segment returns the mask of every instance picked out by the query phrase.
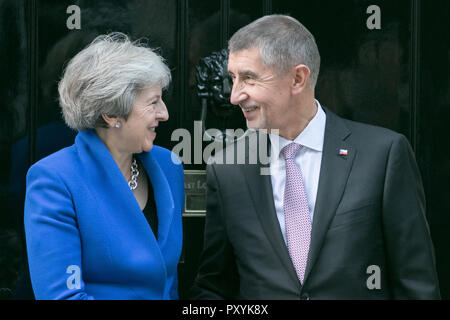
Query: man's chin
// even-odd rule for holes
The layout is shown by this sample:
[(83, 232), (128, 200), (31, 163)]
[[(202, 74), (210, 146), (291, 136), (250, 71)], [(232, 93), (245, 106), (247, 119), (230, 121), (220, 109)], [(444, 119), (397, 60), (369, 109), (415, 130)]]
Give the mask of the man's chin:
[(247, 120), (246, 123), (248, 129), (252, 129), (256, 130), (261, 129), (263, 128), (260, 122), (258, 121), (253, 121), (255, 120), (251, 121)]

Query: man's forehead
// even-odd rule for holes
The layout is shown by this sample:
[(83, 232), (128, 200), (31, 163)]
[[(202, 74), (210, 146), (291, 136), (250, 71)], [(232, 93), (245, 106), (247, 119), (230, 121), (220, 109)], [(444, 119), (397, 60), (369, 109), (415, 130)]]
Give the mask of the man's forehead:
[(258, 48), (253, 48), (249, 49), (245, 49), (236, 52), (230, 51), (227, 67), (230, 73), (238, 73), (244, 75), (248, 75), (252, 76), (256, 75), (261, 71), (263, 71), (259, 69), (264, 69)]
[(260, 51), (258, 47), (251, 47), (253, 48), (244, 49), (236, 51), (230, 51), (228, 60), (243, 59), (247, 58), (254, 59), (260, 59)]

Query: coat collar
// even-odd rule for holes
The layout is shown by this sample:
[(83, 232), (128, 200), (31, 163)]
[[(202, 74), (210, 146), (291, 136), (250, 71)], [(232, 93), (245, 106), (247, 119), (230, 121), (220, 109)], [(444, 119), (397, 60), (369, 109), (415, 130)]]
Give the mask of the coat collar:
[[(98, 201), (103, 201), (105, 206), (128, 221), (135, 222), (139, 226), (136, 230), (147, 234), (147, 238), (152, 238), (156, 241), (149, 225), (124, 177), (111, 154), (94, 130), (90, 129), (79, 132), (75, 140), (75, 146), (81, 160), (86, 178), (89, 182), (90, 191), (95, 194)], [(158, 243), (161, 247), (167, 241), (167, 237), (174, 213), (175, 208), (173, 195), (169, 184), (166, 177), (155, 156), (153, 149), (149, 152), (143, 152), (137, 156), (143, 164), (153, 187), (158, 217)]]
[(143, 163), (152, 185), (158, 214), (158, 242), (163, 246), (167, 239), (175, 208), (175, 204), (173, 194), (169, 183), (164, 172), (153, 154), (153, 150), (149, 152), (144, 152), (138, 155), (139, 160)]

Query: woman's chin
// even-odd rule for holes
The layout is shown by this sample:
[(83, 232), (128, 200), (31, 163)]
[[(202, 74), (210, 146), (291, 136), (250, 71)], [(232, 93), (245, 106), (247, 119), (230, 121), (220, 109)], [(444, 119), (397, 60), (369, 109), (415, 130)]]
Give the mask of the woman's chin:
[(144, 147), (143, 146), (143, 151), (148, 152), (153, 148), (153, 142), (151, 143), (146, 143)]

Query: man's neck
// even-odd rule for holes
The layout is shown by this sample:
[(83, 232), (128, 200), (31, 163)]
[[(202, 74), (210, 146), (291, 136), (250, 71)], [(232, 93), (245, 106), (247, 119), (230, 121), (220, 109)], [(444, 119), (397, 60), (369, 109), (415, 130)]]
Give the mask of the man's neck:
[[(280, 128), (278, 134), (279, 135), (284, 138), (291, 141), (295, 140), (300, 134), (308, 125), (309, 123), (314, 117), (317, 114), (318, 108), (317, 104), (314, 99), (306, 103), (302, 107), (301, 105), (296, 109), (300, 111), (297, 112), (291, 124), (285, 128)], [(276, 133), (270, 130), (269, 130), (269, 133)]]

